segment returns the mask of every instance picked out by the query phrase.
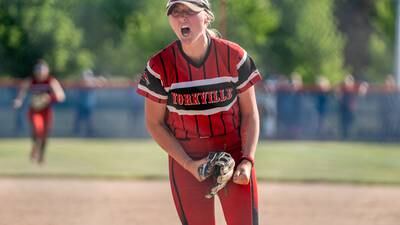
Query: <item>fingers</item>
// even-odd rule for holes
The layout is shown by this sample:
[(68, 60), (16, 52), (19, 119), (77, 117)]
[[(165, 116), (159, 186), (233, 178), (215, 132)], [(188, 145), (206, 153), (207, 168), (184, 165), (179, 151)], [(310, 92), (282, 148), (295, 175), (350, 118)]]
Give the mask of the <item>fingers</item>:
[(234, 177), (233, 182), (240, 185), (247, 185), (250, 181), (250, 179), (245, 175), (243, 174), (238, 175), (240, 176)]
[(205, 176), (204, 171), (201, 170), (205, 170), (204, 166), (206, 165), (208, 161), (207, 157), (204, 158), (199, 160), (198, 160), (194, 162), (195, 166), (196, 173), (195, 176), (197, 180), (201, 182), (205, 180), (208, 176)]
[(14, 100), (13, 108), (14, 107), (16, 109), (20, 108), (22, 105), (22, 101), (21, 101), (18, 99)]
[(206, 156), (205, 158), (203, 158), (199, 160), (199, 164), (201, 165), (207, 162), (208, 160)]
[(237, 184), (243, 185), (247, 185), (250, 181), (250, 171), (248, 171), (243, 167), (238, 167), (235, 172), (233, 178), (233, 182)]
[(233, 175), (233, 179), (237, 179), (240, 175), (241, 173), (240, 169), (236, 169)]

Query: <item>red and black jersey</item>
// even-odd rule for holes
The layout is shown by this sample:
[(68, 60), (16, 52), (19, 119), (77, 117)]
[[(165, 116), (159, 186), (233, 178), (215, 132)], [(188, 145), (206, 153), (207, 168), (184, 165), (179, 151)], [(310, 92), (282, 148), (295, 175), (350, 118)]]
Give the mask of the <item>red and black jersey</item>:
[(240, 125), (240, 111), (238, 101), (238, 94), (246, 90), (260, 80), (261, 76), (252, 59), (239, 45), (222, 39), (209, 37), (210, 44), (203, 61), (199, 63), (193, 62), (183, 51), (180, 41), (174, 42), (152, 57), (148, 62), (137, 89), (138, 93), (154, 101), (167, 104), (166, 122), (173, 134), (179, 139), (217, 136), (226, 134), (237, 130)]
[(51, 76), (47, 76), (49, 77), (42, 81), (38, 81), (32, 77), (30, 85), (30, 89), (29, 89), (33, 97), (35, 95), (40, 95), (46, 93), (52, 96), (53, 95), (53, 91), (50, 84), (53, 79), (55, 79), (55, 78)]
[(37, 81), (35, 78), (31, 79), (30, 88), (30, 90), (33, 95), (38, 94), (46, 93), (51, 94), (52, 92), (51, 85), (50, 87), (50, 82), (54, 79), (56, 79), (51, 76), (49, 76), (49, 77), (42, 81)]

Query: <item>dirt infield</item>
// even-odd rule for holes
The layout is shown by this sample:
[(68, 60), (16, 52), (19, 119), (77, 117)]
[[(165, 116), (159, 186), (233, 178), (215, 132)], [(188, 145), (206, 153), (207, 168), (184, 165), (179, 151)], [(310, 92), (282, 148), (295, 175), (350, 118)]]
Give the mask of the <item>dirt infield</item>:
[[(2, 178), (0, 182), (0, 225), (129, 225), (175, 225), (179, 224), (171, 198), (169, 186), (166, 181), (90, 181), (62, 179), (14, 179)], [(259, 187), (260, 193), (260, 224), (265, 225), (339, 225), (400, 225), (400, 188), (390, 187), (376, 187), (317, 184), (295, 184), (261, 183)], [(219, 225), (224, 223), (220, 214), (217, 221)]]

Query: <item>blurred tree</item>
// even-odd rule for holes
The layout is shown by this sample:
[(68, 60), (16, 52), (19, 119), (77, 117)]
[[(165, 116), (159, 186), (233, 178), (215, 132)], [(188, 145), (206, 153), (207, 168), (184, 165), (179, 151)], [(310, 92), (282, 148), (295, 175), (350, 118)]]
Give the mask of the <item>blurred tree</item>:
[[(165, 14), (165, 4), (167, 0), (94, 0), (34, 0), (30, 1), (16, 0), (0, 0), (0, 73), (27, 75), (37, 58), (43, 57), (49, 61), (55, 72), (68, 75), (90, 66), (98, 73), (131, 76), (141, 72), (149, 56), (176, 39), (168, 24), (168, 20)], [(335, 15), (342, 15), (335, 10), (335, 6), (342, 7), (345, 2), (354, 7), (363, 2), (367, 2), (363, 15), (367, 18), (373, 17), (375, 31), (371, 37), (367, 48), (370, 53), (371, 65), (367, 68), (370, 74), (382, 73), (391, 69), (394, 27), (393, 22), (394, 9), (390, 0), (375, 1), (371, 0), (310, 0), (306, 1), (290, 0), (226, 0), (227, 27), (226, 38), (239, 43), (256, 59), (258, 67), (265, 73), (289, 73), (296, 71), (303, 75), (306, 82), (310, 82), (319, 74), (324, 74), (334, 81), (339, 80), (345, 72), (344, 65), (344, 49), (346, 37), (353, 41), (349, 35), (344, 37), (339, 31)], [(352, 65), (357, 62), (351, 54), (347, 54), (347, 50), (352, 51), (352, 43), (345, 46), (348, 70), (363, 70), (368, 64)], [(220, 23), (220, 1), (210, 0), (216, 15), (215, 27)], [(372, 1), (376, 10), (369, 15), (367, 10)], [(347, 18), (339, 18), (343, 25)]]
[(122, 34), (120, 42), (116, 45), (110, 42), (105, 44), (105, 49), (109, 56), (109, 58), (105, 58), (101, 63), (106, 70), (123, 75), (135, 76), (137, 74), (142, 72), (149, 57), (157, 52), (175, 39), (175, 36), (169, 26), (167, 17), (165, 13), (165, 4), (160, 4), (160, 0), (146, 0), (139, 10), (138, 9), (133, 12), (126, 18), (125, 25), (125, 32)]
[(267, 50), (266, 55), (273, 70), (289, 74), (295, 71), (301, 74), (306, 82), (312, 82), (317, 76), (322, 74), (334, 82), (341, 80), (345, 72), (344, 65), (344, 57), (343, 52), (345, 41), (342, 34), (338, 31), (335, 17), (334, 16), (334, 0), (310, 0), (306, 1), (288, 0), (275, 0), (274, 2), (281, 11), (282, 17), (282, 23), (278, 30), (272, 34), (273, 41)]
[[(176, 38), (168, 24), (168, 19), (165, 14), (165, 4), (160, 4), (160, 0), (135, 1), (135, 4), (128, 4), (126, 0), (118, 1), (120, 5), (110, 4), (108, 0), (103, 0), (107, 11), (100, 14), (105, 16), (100, 23), (102, 27), (99, 34), (99, 30), (91, 31), (103, 39), (93, 46), (100, 46), (96, 49), (92, 49), (96, 52), (96, 64), (98, 69), (103, 72), (110, 73), (115, 73), (121, 75), (134, 75), (142, 71), (148, 58), (157, 51), (161, 49)], [(228, 26), (231, 27), (227, 36), (230, 39), (238, 42), (246, 48), (250, 53), (256, 57), (260, 54), (260, 46), (266, 45), (268, 32), (278, 26), (279, 17), (276, 12), (269, 3), (269, 0), (247, 0), (243, 1), (235, 0), (230, 1), (228, 6), (229, 15)], [(214, 0), (212, 4), (217, 20), (213, 25), (218, 23), (218, 5)], [(118, 8), (125, 8), (123, 15), (110, 13), (113, 11), (118, 12)], [(96, 23), (96, 16), (88, 26), (92, 30)], [(88, 10), (83, 10), (86, 16), (81, 18), (88, 21)], [(94, 44), (89, 37), (88, 44)], [(262, 67), (262, 60), (257, 63)], [(103, 30), (109, 26), (110, 30)], [(131, 9), (130, 12), (125, 9)]]
[[(166, 1), (160, 4), (160, 0), (134, 1), (119, 0), (115, 5), (112, 1), (106, 0), (86, 0), (87, 9), (81, 9), (82, 15), (79, 24), (88, 24), (84, 26), (87, 44), (86, 45), (95, 52), (95, 60), (97, 69), (102, 72), (128, 76), (134, 75), (142, 71), (148, 58), (164, 47), (169, 43), (176, 39), (168, 23), (168, 19), (165, 14), (165, 5)], [(265, 46), (268, 41), (267, 37), (269, 32), (277, 27), (279, 19), (277, 12), (269, 3), (269, 0), (230, 0), (228, 7), (229, 14), (228, 27), (233, 27), (229, 31), (226, 37), (241, 44), (255, 57), (262, 55), (260, 46)], [(217, 20), (213, 25), (218, 23), (218, 4), (213, 0), (212, 4)], [(262, 68), (263, 62), (258, 59), (258, 66)], [(119, 9), (124, 9), (121, 14), (111, 12), (119, 12)], [(102, 2), (103, 7), (99, 7), (98, 2)], [(102, 9), (108, 9), (103, 12)]]
[(0, 74), (6, 73), (21, 77), (28, 76), (31, 72), (32, 67), (38, 58), (43, 58), (49, 62), (53, 72), (62, 75), (66, 75), (82, 68), (87, 67), (92, 65), (92, 56), (90, 52), (80, 47), (82, 40), (82, 33), (74, 24), (69, 15), (65, 10), (66, 4), (70, 1), (42, 0), (29, 1), (17, 0), (0, 0), (0, 7)]
[(367, 71), (369, 79), (377, 81), (383, 81), (386, 75), (386, 74), (393, 73), (394, 67), (395, 34), (396, 12), (396, 1), (390, 0), (382, 0), (374, 2), (374, 12), (372, 17), (374, 30), (370, 37), (369, 41), (369, 45), (370, 63)]
[(109, 75), (111, 74), (126, 75), (132, 74), (133, 72), (125, 69), (127, 65), (131, 63), (133, 55), (128, 56), (123, 54), (124, 49), (121, 48), (122, 44), (130, 19), (135, 12), (142, 10), (146, 4), (146, 1), (142, 0), (138, 0), (134, 1), (130, 0), (81, 0), (71, 6), (71, 14), (74, 15), (74, 21), (84, 32), (84, 37), (83, 47), (90, 49), (94, 56), (95, 72)]
[[(269, 34), (278, 28), (280, 21), (280, 15), (277, 9), (272, 5), (270, 0), (227, 0), (227, 34), (225, 38), (237, 42), (249, 52), (256, 60), (259, 68), (267, 68), (261, 57), (263, 54), (262, 49), (266, 47), (270, 41)], [(220, 5), (215, 4), (214, 10), (216, 13), (216, 24), (219, 24), (221, 19), (218, 14)]]
[(368, 42), (373, 28), (371, 24), (371, 17), (375, 0), (335, 0), (336, 4), (336, 10), (335, 14), (338, 21), (338, 27), (345, 37), (346, 43), (344, 50), (345, 64), (351, 73), (358, 79), (364, 79), (365, 77), (366, 70), (370, 63), (370, 59), (368, 51)]

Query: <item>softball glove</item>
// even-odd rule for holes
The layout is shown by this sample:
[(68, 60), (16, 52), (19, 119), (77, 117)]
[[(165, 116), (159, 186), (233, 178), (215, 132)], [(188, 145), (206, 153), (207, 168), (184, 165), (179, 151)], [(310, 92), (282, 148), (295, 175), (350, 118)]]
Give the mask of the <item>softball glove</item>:
[(45, 108), (49, 105), (50, 101), (50, 98), (47, 93), (43, 94), (36, 94), (32, 96), (31, 102), (31, 106), (33, 110), (38, 111), (39, 111)]
[(205, 179), (209, 177), (213, 177), (213, 184), (209, 191), (205, 196), (207, 198), (211, 198), (215, 196), (219, 191), (225, 187), (228, 182), (232, 177), (234, 170), (235, 164), (234, 160), (229, 153), (223, 152), (213, 152), (209, 153), (207, 162), (199, 168), (199, 175)]

